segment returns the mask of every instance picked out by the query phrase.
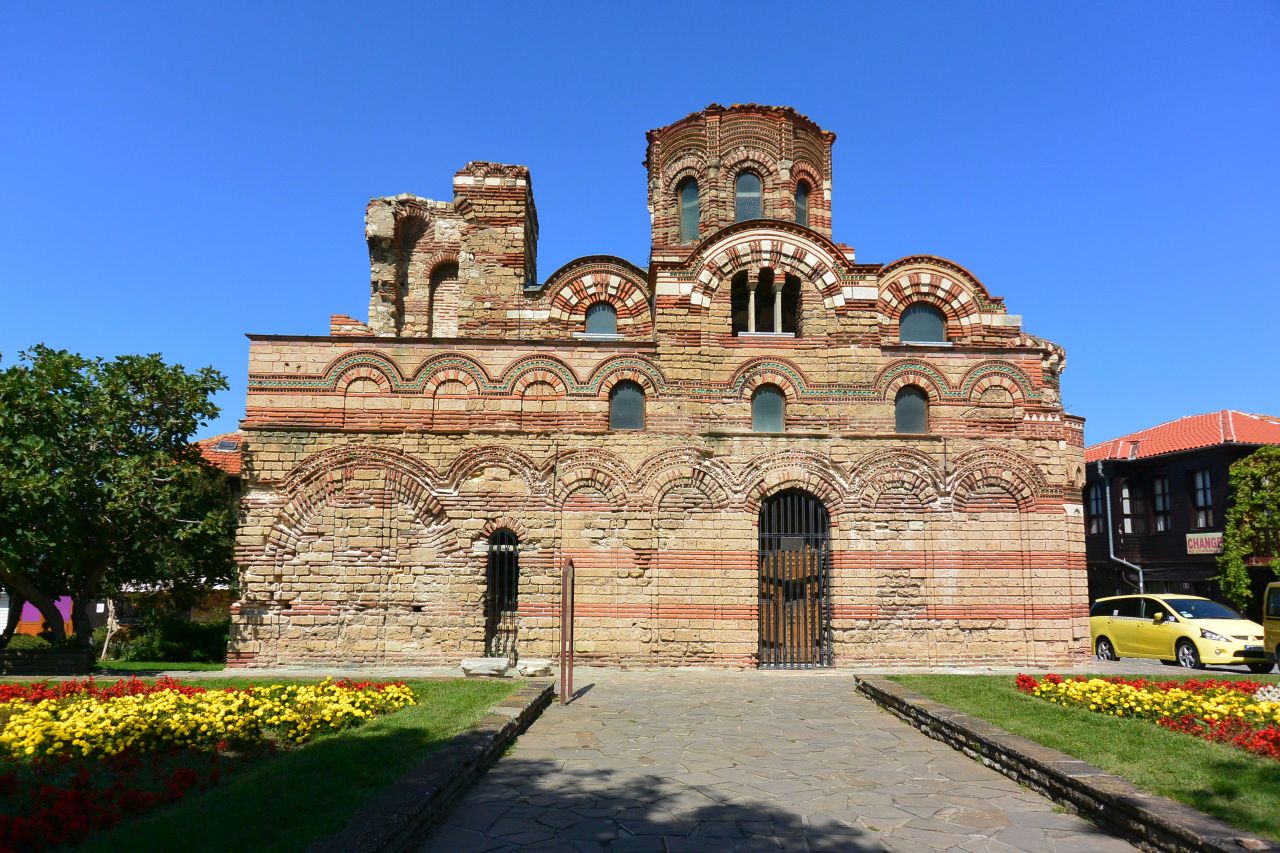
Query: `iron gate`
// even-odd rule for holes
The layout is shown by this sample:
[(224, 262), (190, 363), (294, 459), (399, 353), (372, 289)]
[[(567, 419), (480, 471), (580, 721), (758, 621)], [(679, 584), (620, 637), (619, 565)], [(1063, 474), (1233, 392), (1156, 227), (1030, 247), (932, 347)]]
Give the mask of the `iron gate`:
[(517, 656), (516, 650), (518, 626), (517, 614), (519, 577), (518, 540), (512, 530), (500, 529), (492, 534), (489, 541), (487, 568), (487, 586), (485, 604), (485, 632), (486, 656), (505, 656), (514, 662)]
[(763, 502), (759, 519), (759, 667), (804, 669), (832, 665), (829, 553), (829, 514), (819, 499), (802, 490), (786, 490)]

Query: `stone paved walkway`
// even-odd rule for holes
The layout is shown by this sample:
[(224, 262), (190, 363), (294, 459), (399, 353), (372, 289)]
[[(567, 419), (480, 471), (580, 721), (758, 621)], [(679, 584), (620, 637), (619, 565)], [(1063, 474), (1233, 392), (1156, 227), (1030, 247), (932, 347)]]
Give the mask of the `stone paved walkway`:
[(553, 705), (446, 817), (420, 849), (445, 853), (498, 850), (722, 851), (751, 850), (932, 851), (1114, 851), (1134, 849), (1079, 818), (1056, 811), (1051, 802), (911, 728), (856, 694), (848, 673), (605, 672), (578, 679), (579, 698), (567, 707)]

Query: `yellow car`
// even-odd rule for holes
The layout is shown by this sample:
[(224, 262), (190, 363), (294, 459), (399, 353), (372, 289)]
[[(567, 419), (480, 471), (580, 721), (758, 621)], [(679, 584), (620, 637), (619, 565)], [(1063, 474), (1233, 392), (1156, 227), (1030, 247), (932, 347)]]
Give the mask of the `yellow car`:
[(1264, 628), (1226, 606), (1205, 598), (1185, 595), (1164, 594), (1120, 596), (1100, 599), (1090, 609), (1091, 638), (1096, 656), (1103, 660), (1116, 660), (1122, 657), (1158, 659), (1167, 664), (1199, 669), (1207, 665), (1246, 665), (1254, 673), (1270, 672), (1275, 658), (1264, 645)]
[(1273, 582), (1268, 585), (1265, 591), (1263, 613), (1265, 631), (1264, 647), (1273, 652), (1278, 661), (1280, 661), (1280, 582)]

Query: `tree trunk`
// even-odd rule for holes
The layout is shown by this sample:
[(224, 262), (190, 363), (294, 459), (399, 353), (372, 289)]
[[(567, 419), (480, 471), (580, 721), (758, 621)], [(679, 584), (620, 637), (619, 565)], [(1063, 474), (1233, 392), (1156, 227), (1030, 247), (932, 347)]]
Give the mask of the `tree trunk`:
[(0, 570), (0, 579), (11, 594), (18, 593), (40, 611), (51, 640), (59, 642), (66, 640), (65, 622), (53, 599), (41, 592), (22, 572), (6, 571)]
[(0, 636), (0, 649), (5, 648), (15, 632), (21, 618), (21, 614), (26, 602), (25, 597), (16, 591), (10, 593), (9, 609), (6, 623)]
[(106, 572), (105, 567), (98, 567), (87, 572), (82, 586), (73, 595), (71, 615), (72, 619), (72, 629), (75, 636), (75, 641), (78, 646), (89, 647), (92, 642), (92, 627), (90, 621), (88, 609), (94, 598), (99, 585)]

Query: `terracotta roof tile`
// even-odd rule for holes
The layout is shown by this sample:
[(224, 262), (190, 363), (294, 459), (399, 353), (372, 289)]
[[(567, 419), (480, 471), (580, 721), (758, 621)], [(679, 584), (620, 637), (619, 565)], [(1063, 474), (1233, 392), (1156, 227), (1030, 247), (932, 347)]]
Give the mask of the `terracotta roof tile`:
[(1254, 445), (1280, 445), (1280, 418), (1229, 410), (1189, 416), (1090, 446), (1085, 451), (1086, 463), (1101, 460), (1138, 459), (1208, 447), (1231, 444)]
[(242, 453), (244, 438), (241, 432), (237, 431), (204, 439), (197, 442), (202, 458), (224, 471), (230, 476), (239, 477), (241, 473)]

